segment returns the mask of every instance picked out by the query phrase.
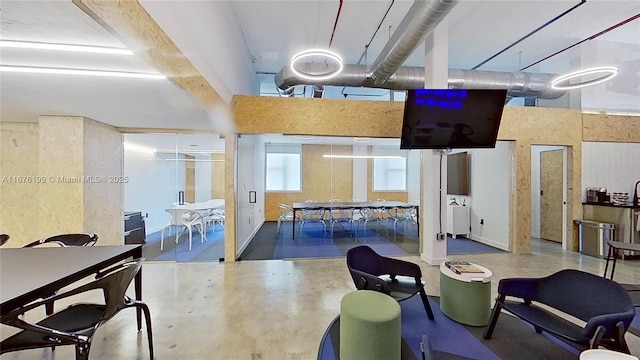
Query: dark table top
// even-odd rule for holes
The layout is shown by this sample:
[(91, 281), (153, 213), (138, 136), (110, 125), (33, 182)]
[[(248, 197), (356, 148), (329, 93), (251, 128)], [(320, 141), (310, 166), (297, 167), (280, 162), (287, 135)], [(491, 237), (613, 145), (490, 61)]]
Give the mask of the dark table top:
[(418, 207), (418, 205), (397, 201), (375, 201), (369, 202), (301, 202), (293, 203), (293, 208), (296, 210), (307, 210), (337, 208), (349, 209), (354, 208), (411, 208)]
[(50, 294), (54, 291), (99, 271), (127, 258), (141, 255), (141, 245), (74, 247), (52, 247), (12, 248), (0, 249), (0, 313), (5, 313), (15, 308)]

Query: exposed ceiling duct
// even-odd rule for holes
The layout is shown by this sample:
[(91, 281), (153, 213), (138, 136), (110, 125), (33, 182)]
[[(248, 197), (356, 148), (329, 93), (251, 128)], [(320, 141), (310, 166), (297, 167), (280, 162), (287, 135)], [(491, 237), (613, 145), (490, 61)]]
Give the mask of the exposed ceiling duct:
[(427, 34), (431, 33), (433, 30), (450, 11), (458, 4), (458, 0), (416, 0), (394, 33), (377, 58), (372, 64), (370, 77), (373, 84), (382, 84), (403, 64)]
[[(281, 89), (284, 96), (293, 96), (293, 87), (299, 85), (314, 85), (314, 97), (322, 97), (322, 86), (368, 87), (401, 90), (420, 88), (424, 87), (425, 75), (425, 67), (400, 67), (424, 38), (451, 10), (459, 0), (416, 0), (394, 34), (370, 68), (365, 65), (345, 65), (341, 73), (331, 79), (319, 81), (304, 79), (296, 75), (287, 64), (275, 76), (276, 86)], [(549, 84), (554, 75), (517, 72), (500, 72), (469, 70), (449, 69), (448, 84), (449, 88), (484, 89), (508, 89), (508, 97), (532, 97), (546, 99), (560, 98), (566, 91), (552, 89)], [(301, 63), (307, 73), (323, 73), (327, 64), (320, 63)]]
[[(565, 91), (551, 88), (550, 81), (556, 75), (541, 73), (480, 71), (474, 70), (449, 69), (448, 76), (448, 88), (478, 89), (508, 89), (507, 96), (511, 98), (516, 97), (526, 97), (546, 99), (555, 99), (564, 95)], [(287, 92), (292, 93), (292, 89), (297, 85), (314, 85), (314, 97), (319, 97), (316, 90), (318, 86), (336, 86), (380, 88), (394, 90), (401, 90), (423, 88), (425, 80), (425, 67), (400, 67), (384, 82), (380, 84), (373, 84), (368, 79), (368, 71), (366, 65), (345, 65), (342, 73), (331, 79), (316, 82), (299, 78), (291, 70), (287, 65), (275, 75), (275, 83), (287, 96)]]

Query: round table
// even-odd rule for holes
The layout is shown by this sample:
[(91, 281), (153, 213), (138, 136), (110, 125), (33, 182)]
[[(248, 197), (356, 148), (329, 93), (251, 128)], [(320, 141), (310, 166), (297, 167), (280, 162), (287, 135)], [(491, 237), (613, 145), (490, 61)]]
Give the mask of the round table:
[(637, 356), (634, 356), (623, 353), (613, 351), (604, 349), (590, 349), (582, 352), (579, 358), (581, 360), (638, 360)]
[(477, 264), (472, 263), (470, 264), (483, 271), (481, 273), (457, 274), (446, 266), (444, 261), (440, 266), (440, 309), (445, 315), (455, 321), (466, 325), (475, 326), (486, 326), (490, 317), (491, 311), (491, 282), (492, 272), (488, 269)]

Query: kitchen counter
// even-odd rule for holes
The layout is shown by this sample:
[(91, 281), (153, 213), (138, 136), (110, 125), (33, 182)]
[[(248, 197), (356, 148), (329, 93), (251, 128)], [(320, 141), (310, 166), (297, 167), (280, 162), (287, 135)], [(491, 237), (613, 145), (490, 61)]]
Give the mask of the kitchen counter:
[[(614, 241), (618, 241), (635, 244), (640, 244), (640, 206), (634, 206), (630, 203), (623, 205), (615, 205), (612, 203), (593, 203), (583, 202), (583, 218), (586, 220), (591, 220), (606, 223), (614, 224)], [(640, 254), (624, 254), (627, 255), (640, 255)]]
[(631, 203), (620, 205), (609, 202), (602, 203), (586, 202), (581, 203), (584, 205), (602, 206), (618, 208), (627, 208), (636, 210), (640, 210), (640, 206), (635, 206)]

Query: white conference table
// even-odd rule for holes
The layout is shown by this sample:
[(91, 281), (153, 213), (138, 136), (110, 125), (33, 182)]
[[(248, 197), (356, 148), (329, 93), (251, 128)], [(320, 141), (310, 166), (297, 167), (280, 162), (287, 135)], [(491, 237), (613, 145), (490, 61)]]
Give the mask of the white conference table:
[[(203, 202), (187, 203), (175, 206), (166, 210), (172, 217), (171, 222), (162, 230), (161, 241), (161, 250), (163, 249), (164, 229), (173, 226), (185, 226), (189, 233), (189, 250), (192, 250), (192, 232), (191, 227), (196, 224), (196, 228), (201, 233), (202, 242), (207, 241), (204, 228), (205, 224), (205, 216), (214, 210), (219, 209), (224, 209), (225, 205), (225, 199), (212, 199)], [(179, 236), (178, 232), (176, 230), (176, 243), (177, 243)], [(200, 223), (200, 227), (197, 226)]]

